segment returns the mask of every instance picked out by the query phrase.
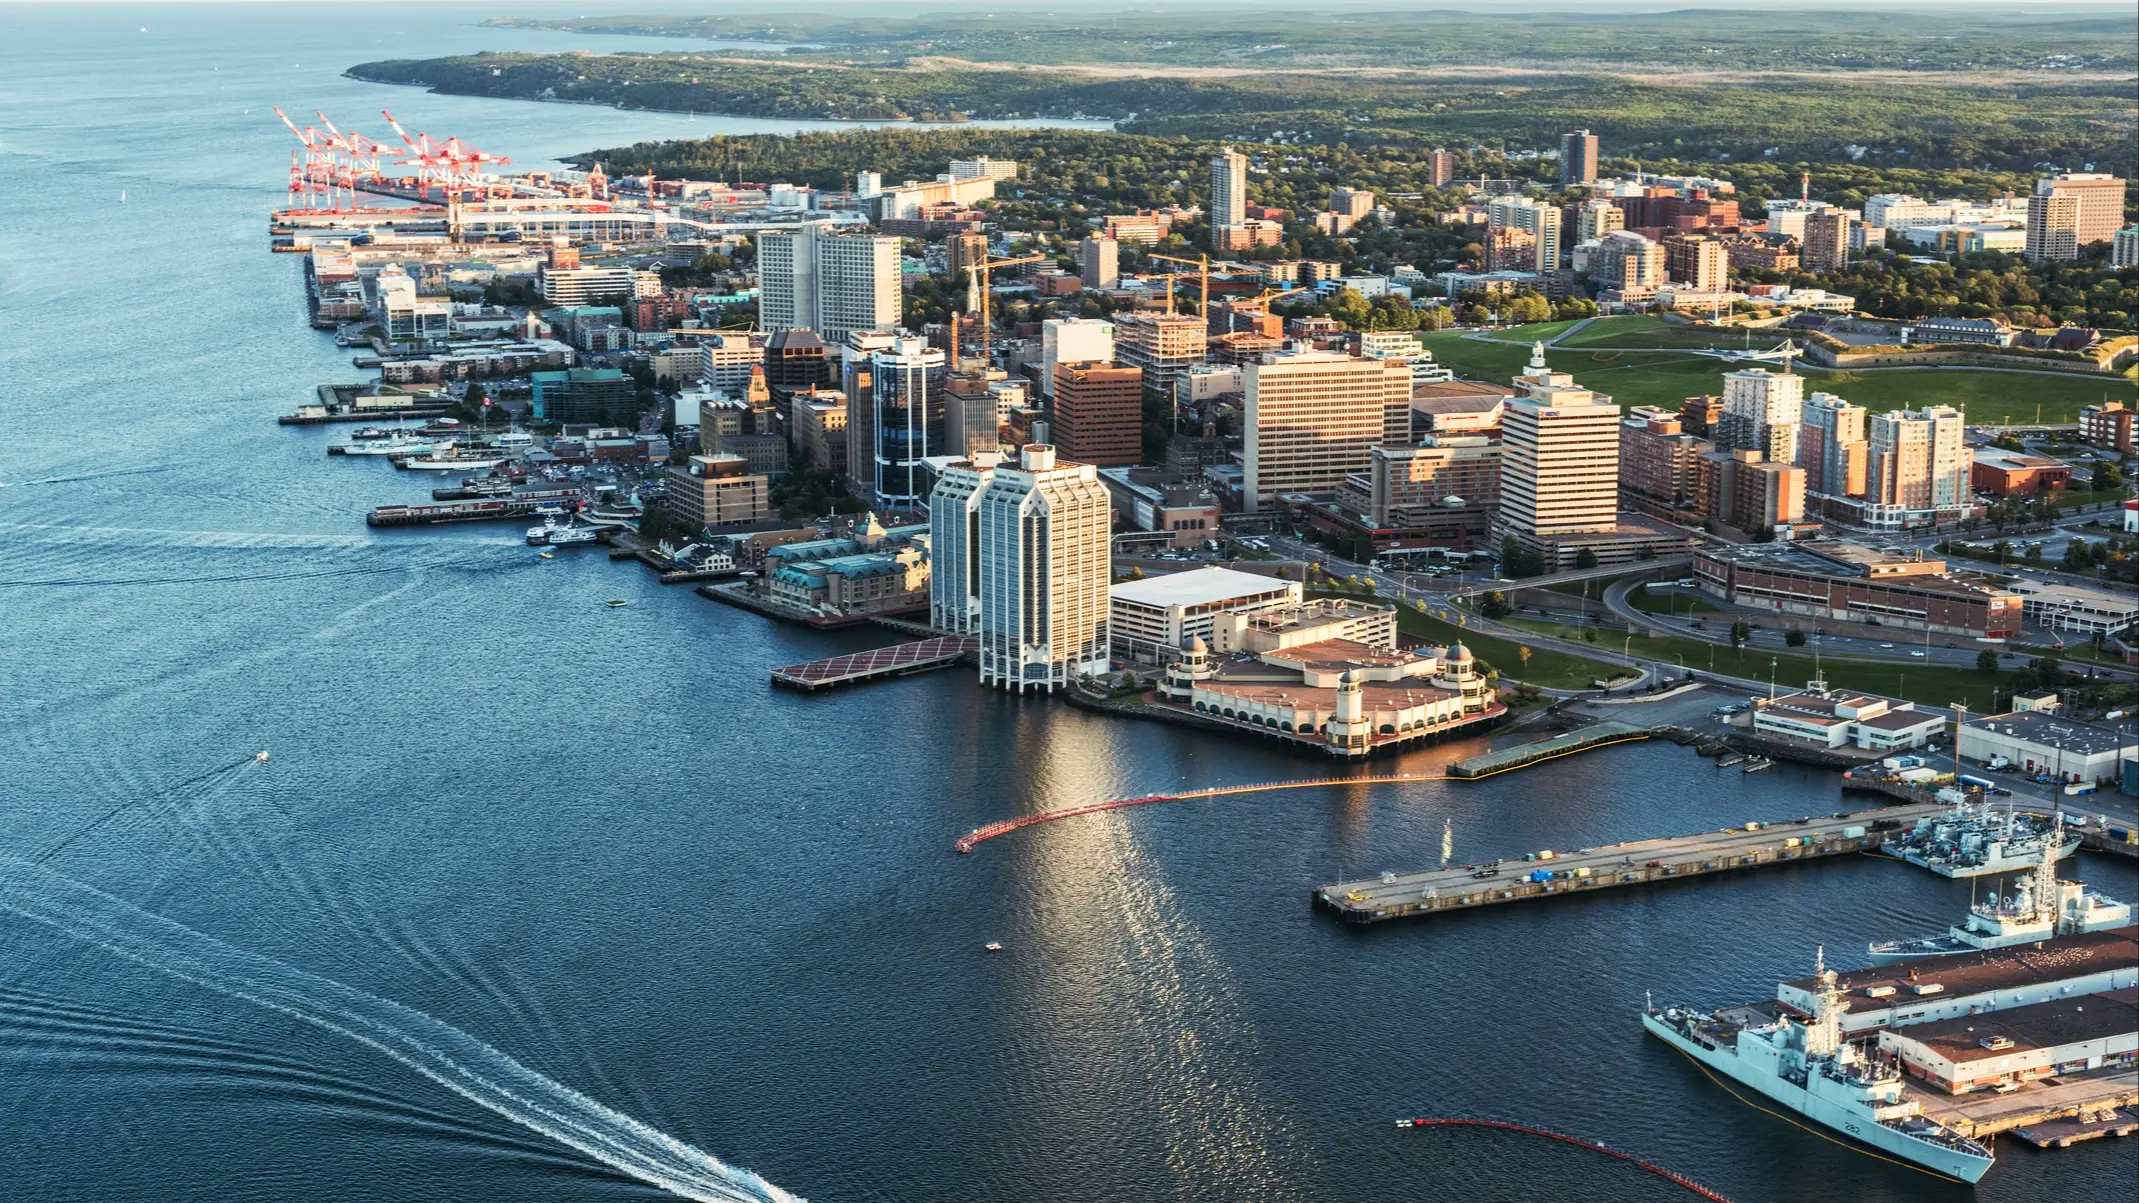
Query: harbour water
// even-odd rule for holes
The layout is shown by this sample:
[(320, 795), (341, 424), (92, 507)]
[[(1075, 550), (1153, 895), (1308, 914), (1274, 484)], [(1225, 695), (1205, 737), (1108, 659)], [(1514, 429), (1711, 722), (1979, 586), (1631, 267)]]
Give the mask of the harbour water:
[[(568, 1200), (724, 1197), (698, 1151), (816, 1201), (1675, 1199), (1679, 1188), (1577, 1149), (1481, 1130), (1393, 1131), (1393, 1116), (1468, 1113), (1600, 1138), (1743, 1200), (1946, 1200), (1960, 1190), (1736, 1104), (1638, 1025), (1642, 996), (1717, 1003), (1758, 997), (1809, 968), (1816, 939), (1844, 964), (1870, 941), (1938, 929), (1967, 904), (1970, 885), (1865, 857), (1350, 933), (1309, 910), (1311, 885), (1435, 863), (1450, 818), (1459, 861), (1838, 810), (1834, 776), (1786, 767), (1746, 778), (1665, 743), (1616, 747), (1475, 783), (1358, 786), (1157, 806), (1041, 826), (956, 857), (950, 842), (988, 820), (1110, 796), (1329, 772), (1264, 747), (989, 694), (949, 672), (816, 696), (768, 688), (769, 669), (867, 645), (874, 636), (782, 628), (581, 552), (540, 561), (514, 528), (367, 532), (364, 508), (425, 500), (433, 481), (323, 454), (336, 432), (274, 425), (321, 380), (353, 378), (346, 353), (305, 326), (297, 258), (266, 253), (265, 213), (279, 202), (288, 141), (267, 106), (362, 120), (377, 109), (531, 163), (584, 148), (764, 124), (430, 95), (340, 79), (349, 62), (383, 55), (580, 45), (558, 35), (477, 30), (462, 6), (10, 7), (0, 57), (0, 984), (0, 1198), (46, 1201)], [(2049, 1154), (2007, 1143), (1977, 1199), (2128, 1198), (2139, 1146), (2113, 1140)], [(2083, 853), (2080, 871), (2114, 897), (2135, 896), (2129, 867)], [(1430, 748), (1395, 766), (1427, 770), (1468, 749)]]

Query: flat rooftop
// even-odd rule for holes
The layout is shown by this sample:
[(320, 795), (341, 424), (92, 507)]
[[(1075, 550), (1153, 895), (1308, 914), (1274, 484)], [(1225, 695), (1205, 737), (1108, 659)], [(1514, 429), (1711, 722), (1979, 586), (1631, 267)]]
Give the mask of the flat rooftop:
[[(1840, 973), (1839, 984), (1856, 1010), (1872, 1009), (1868, 1004), (1901, 1008), (1930, 1000), (1916, 993), (1914, 988), (1933, 983), (1944, 987), (1937, 997), (1971, 996), (1996, 990), (2052, 984), (2090, 973), (2139, 966), (2139, 924), (2107, 931), (2055, 938), (2033, 945), (1931, 958)], [(1817, 980), (1809, 977), (1785, 983), (1807, 994), (1817, 991)], [(1879, 1000), (1870, 1000), (1863, 990), (1882, 986), (1892, 987), (1896, 993)]]
[(1192, 607), (1218, 604), (1247, 596), (1287, 590), (1292, 584), (1282, 579), (1213, 566), (1136, 581), (1126, 581), (1111, 586), (1112, 599), (1148, 607), (1161, 609), (1173, 606)]
[(1802, 544), (1776, 543), (1702, 547), (1695, 553), (1699, 557), (1755, 571), (1780, 572), (1828, 579), (1861, 580), (1877, 584), (1980, 597), (2012, 593), (1979, 574), (1951, 572), (1943, 559), (1916, 560), (1895, 556), (1879, 549), (1844, 543), (1815, 542)]
[[(2052, 1000), (2009, 1009), (1910, 1026), (1893, 1031), (1896, 1038), (1919, 1043), (1950, 1062), (1963, 1063), (2037, 1049), (2052, 1049), (2071, 1044), (2139, 1031), (2139, 985), (2088, 995)], [(2003, 1037), (2012, 1044), (1999, 1050), (1985, 1047), (1984, 1040)]]
[(1327, 671), (1333, 669), (1401, 666), (1428, 659), (1408, 651), (1396, 651), (1342, 638), (1332, 638), (1264, 653), (1262, 657), (1267, 663), (1293, 665), (1306, 669)]
[(2021, 711), (1967, 721), (1968, 729), (2011, 737), (2085, 756), (2091, 756), (2139, 746), (2139, 733), (2131, 728), (2081, 722), (2043, 711)]

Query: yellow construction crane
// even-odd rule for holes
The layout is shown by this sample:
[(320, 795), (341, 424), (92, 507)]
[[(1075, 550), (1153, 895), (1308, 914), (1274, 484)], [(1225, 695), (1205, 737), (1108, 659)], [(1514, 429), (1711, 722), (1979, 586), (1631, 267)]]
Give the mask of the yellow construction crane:
[[(1149, 254), (1148, 259), (1169, 262), (1195, 268), (1200, 282), (1199, 314), (1207, 315), (1209, 302), (1209, 259), (1206, 254), (1193, 259), (1154, 254)], [(1184, 273), (1168, 273), (1169, 279), (1166, 295), (1166, 313), (1171, 316), (1174, 312), (1174, 289), (1171, 276)]]
[[(980, 313), (981, 361), (984, 371), (991, 361), (991, 330), (992, 326), (990, 292), (991, 273), (993, 269), (1049, 260), (1050, 256), (1037, 254), (1019, 257), (992, 258), (984, 255), (974, 266), (978, 276), (981, 309)], [(954, 333), (953, 360), (961, 360), (962, 342)]]

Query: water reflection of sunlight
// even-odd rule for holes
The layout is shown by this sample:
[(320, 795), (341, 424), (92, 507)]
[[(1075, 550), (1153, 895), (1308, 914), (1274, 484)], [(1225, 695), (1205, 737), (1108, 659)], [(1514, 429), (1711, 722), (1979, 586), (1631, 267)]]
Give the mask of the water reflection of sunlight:
[[(1307, 1158), (1293, 1130), (1257, 1092), (1260, 1045), (1224, 960), (1187, 918), (1150, 846), (1148, 821), (1113, 811), (1037, 830), (1016, 846), (1036, 970), (1027, 976), (1027, 1030), (1047, 1034), (1039, 1058), (1057, 1083), (1112, 1081), (1126, 1087), (1118, 1097), (1146, 1099), (1166, 1170), (1183, 1194), (1208, 1195), (1216, 1186), (1225, 1197), (1246, 1200), (1301, 1199)], [(1101, 723), (1067, 721), (1057, 712), (1027, 729), (1021, 753), (1035, 775), (1032, 805), (1051, 809), (1148, 788), (1121, 759), (1126, 745)], [(1071, 1125), (1090, 1103), (1053, 1090), (1041, 1092)]]

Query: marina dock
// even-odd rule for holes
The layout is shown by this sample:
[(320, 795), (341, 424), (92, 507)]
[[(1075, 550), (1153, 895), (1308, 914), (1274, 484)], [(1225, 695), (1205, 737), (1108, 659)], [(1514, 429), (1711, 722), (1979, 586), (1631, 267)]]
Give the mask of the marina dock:
[(1527, 766), (1541, 761), (1612, 744), (1650, 738), (1650, 728), (1613, 721), (1602, 721), (1540, 742), (1523, 744), (1448, 764), (1448, 775), (1459, 778), (1477, 778)]
[(933, 638), (776, 669), (770, 675), (774, 683), (812, 691), (878, 678), (905, 675), (950, 666), (977, 649), (978, 639), (972, 636), (940, 636)]
[(1312, 891), (1312, 902), (1350, 926), (1366, 926), (1383, 921), (1644, 884), (1876, 850), (1891, 834), (1951, 808), (1940, 804), (1916, 804), (1614, 844), (1528, 860), (1501, 860), (1482, 866), (1383, 874), (1373, 879), (1324, 885)]
[(506, 519), (535, 515), (542, 507), (568, 504), (567, 498), (577, 499), (579, 490), (546, 490), (537, 493), (523, 494), (507, 498), (428, 505), (384, 505), (376, 507), (367, 515), (367, 525), (373, 527), (391, 527)]

